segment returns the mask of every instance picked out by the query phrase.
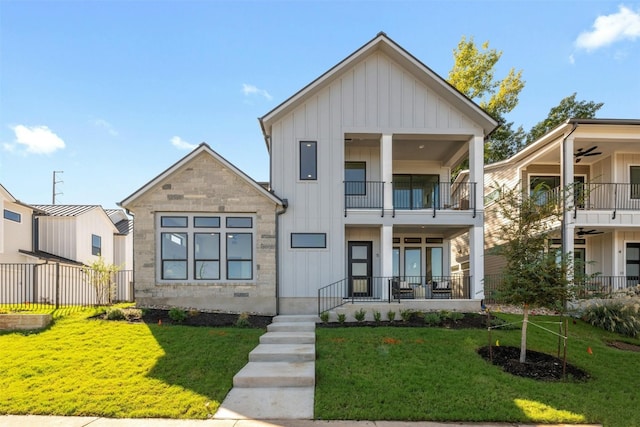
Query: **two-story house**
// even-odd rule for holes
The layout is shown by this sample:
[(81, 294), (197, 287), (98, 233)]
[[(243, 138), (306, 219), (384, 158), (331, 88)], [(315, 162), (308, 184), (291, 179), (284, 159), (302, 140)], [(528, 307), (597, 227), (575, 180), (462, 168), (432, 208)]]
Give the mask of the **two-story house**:
[[(498, 125), (488, 114), (382, 32), (373, 39), (259, 119), (270, 158), (270, 183), (264, 189), (204, 144), (120, 203), (135, 215), (136, 300), (149, 303), (252, 312), (315, 313), (330, 310), (346, 303), (366, 302), (369, 308), (387, 312), (390, 300), (412, 307), (478, 310), (483, 296), (483, 148), (486, 136)], [(466, 234), (471, 250), (465, 271), (451, 272), (451, 239)], [(451, 184), (451, 170), (468, 159), (471, 180), (463, 185)]]
[[(496, 127), (496, 121), (437, 74), (384, 34), (380, 34), (259, 119), (270, 156), (271, 190), (290, 203), (287, 211), (279, 217), (279, 309), (285, 313), (309, 313), (326, 310), (343, 303), (345, 297), (361, 300), (386, 301), (399, 295), (416, 300), (430, 300), (441, 297), (458, 303), (448, 307), (478, 307), (483, 295), (483, 146), (485, 139)], [(470, 254), (466, 275), (451, 274), (451, 239), (462, 234), (468, 235)], [(468, 160), (470, 179), (463, 185), (451, 185), (451, 170), (464, 160)]]
[(35, 262), (38, 258), (31, 254), (33, 246), (33, 239), (32, 224), (34, 211), (37, 213), (43, 213), (34, 207), (24, 203), (15, 198), (5, 187), (0, 184), (0, 206), (3, 215), (0, 225), (0, 263), (22, 263)]
[(576, 263), (572, 275), (577, 278), (597, 274), (585, 284), (593, 291), (604, 294), (640, 283), (640, 119), (570, 119), (546, 134), (509, 159), (485, 167), (486, 223), (486, 236), (485, 273), (490, 277), (499, 279), (505, 260), (491, 253), (491, 248), (498, 244), (496, 230), (502, 225), (498, 218), (496, 200), (503, 185), (509, 188), (520, 186), (523, 192), (531, 194), (535, 188), (541, 185), (548, 190), (544, 195), (536, 195), (543, 202), (563, 203), (563, 218), (556, 223), (549, 246), (571, 254)]

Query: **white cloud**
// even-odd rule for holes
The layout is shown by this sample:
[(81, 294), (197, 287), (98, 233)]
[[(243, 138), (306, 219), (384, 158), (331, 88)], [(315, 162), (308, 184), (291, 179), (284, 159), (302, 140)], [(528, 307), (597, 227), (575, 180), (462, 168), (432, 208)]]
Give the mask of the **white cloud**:
[(114, 136), (118, 136), (119, 134), (117, 130), (107, 121), (103, 119), (95, 119), (94, 121), (93, 119), (93, 124), (98, 127), (105, 129), (110, 135)]
[(634, 40), (640, 37), (640, 12), (636, 12), (629, 8), (621, 5), (618, 12), (610, 15), (603, 15), (596, 18), (591, 31), (582, 32), (577, 38), (575, 43), (576, 47), (590, 51), (624, 40)]
[(242, 87), (242, 92), (245, 96), (258, 95), (262, 96), (268, 100), (270, 100), (273, 98), (266, 90), (257, 88), (256, 86), (247, 84), (243, 84)]
[(15, 134), (15, 142), (11, 144), (3, 143), (4, 149), (11, 152), (16, 151), (16, 148), (22, 145), (26, 148), (26, 153), (39, 154), (50, 154), (58, 150), (65, 148), (65, 142), (46, 126), (36, 126), (30, 127), (22, 125), (18, 125), (11, 128)]
[(192, 150), (196, 148), (198, 146), (195, 144), (191, 144), (185, 141), (181, 138), (179, 136), (175, 136), (170, 139), (172, 145), (177, 148), (183, 150)]

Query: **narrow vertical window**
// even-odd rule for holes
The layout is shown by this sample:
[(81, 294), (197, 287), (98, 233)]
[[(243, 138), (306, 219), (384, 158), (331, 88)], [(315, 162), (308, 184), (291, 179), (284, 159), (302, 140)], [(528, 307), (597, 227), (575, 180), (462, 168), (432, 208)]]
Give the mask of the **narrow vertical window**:
[(366, 162), (345, 162), (345, 195), (366, 195)]
[(240, 280), (249, 280), (253, 278), (253, 254), (252, 233), (227, 233), (227, 279), (231, 280), (235, 279)]
[(300, 141), (300, 180), (317, 180), (317, 141)]
[(92, 234), (91, 238), (92, 246), (92, 255), (99, 256), (101, 255), (101, 237), (96, 235)]
[(187, 233), (173, 233), (167, 232), (161, 234), (161, 247), (162, 279), (177, 280), (183, 280), (187, 279)]

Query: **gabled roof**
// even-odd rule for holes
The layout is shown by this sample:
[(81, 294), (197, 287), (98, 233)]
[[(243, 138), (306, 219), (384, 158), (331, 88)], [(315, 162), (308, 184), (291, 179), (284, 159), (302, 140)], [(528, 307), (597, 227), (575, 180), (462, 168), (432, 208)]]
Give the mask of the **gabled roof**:
[(203, 142), (191, 152), (161, 173), (139, 189), (117, 204), (125, 208), (138, 198), (143, 195), (157, 184), (172, 174), (200, 154), (204, 152), (210, 155), (231, 171), (243, 179), (260, 193), (275, 203), (282, 206), (284, 202), (274, 194), (266, 189), (216, 152), (207, 144)]
[(614, 126), (640, 126), (640, 119), (626, 119), (594, 118), (588, 119), (574, 118), (570, 118), (549, 131), (511, 157), (507, 159), (494, 163), (485, 166), (485, 170), (492, 169), (514, 162), (522, 160), (534, 153), (542, 147), (562, 137), (569, 133), (571, 133), (581, 125)]
[(387, 55), (406, 69), (410, 71), (420, 80), (462, 112), (471, 118), (483, 128), (486, 136), (492, 132), (499, 123), (475, 103), (390, 38), (382, 31), (370, 41), (289, 98), (259, 119), (263, 134), (268, 148), (270, 144), (269, 138), (271, 125), (328, 84), (362, 59), (379, 50)]

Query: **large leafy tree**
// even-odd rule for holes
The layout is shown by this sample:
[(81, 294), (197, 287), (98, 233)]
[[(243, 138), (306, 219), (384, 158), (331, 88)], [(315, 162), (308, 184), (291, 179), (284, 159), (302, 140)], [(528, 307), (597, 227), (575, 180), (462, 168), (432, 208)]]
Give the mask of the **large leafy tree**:
[(498, 237), (502, 243), (494, 249), (495, 254), (504, 256), (506, 263), (503, 276), (503, 282), (498, 290), (498, 298), (507, 303), (523, 306), (523, 321), (521, 341), (520, 362), (525, 363), (526, 357), (528, 316), (530, 307), (551, 307), (561, 309), (570, 297), (572, 291), (567, 278), (567, 271), (572, 256), (549, 250), (548, 241), (553, 227), (562, 215), (559, 193), (553, 193), (541, 185), (530, 194), (522, 190), (521, 185), (512, 188), (501, 188), (501, 197), (497, 204), (497, 213), (501, 218), (502, 227), (498, 230)]
[(502, 51), (490, 49), (488, 40), (478, 47), (471, 36), (468, 40), (464, 35), (454, 51), (454, 64), (448, 75), (448, 82), (474, 101), (502, 125), (492, 136), (485, 147), (485, 163), (491, 163), (503, 159), (514, 153), (514, 146), (518, 146), (517, 141), (520, 141), (524, 133), (521, 126), (515, 132), (512, 128), (513, 123), (507, 123), (504, 117), (518, 105), (518, 97), (525, 84), (522, 78), (522, 70), (517, 71), (512, 67), (503, 79), (495, 78), (495, 68), (502, 55)]
[(533, 126), (527, 135), (526, 142), (527, 145), (539, 138), (563, 122), (571, 118), (594, 118), (596, 113), (604, 104), (591, 101), (576, 101), (576, 93), (573, 94), (562, 99), (558, 105), (550, 109), (547, 118)]

